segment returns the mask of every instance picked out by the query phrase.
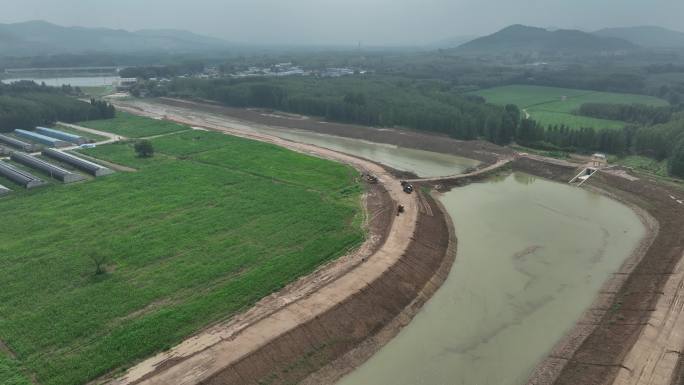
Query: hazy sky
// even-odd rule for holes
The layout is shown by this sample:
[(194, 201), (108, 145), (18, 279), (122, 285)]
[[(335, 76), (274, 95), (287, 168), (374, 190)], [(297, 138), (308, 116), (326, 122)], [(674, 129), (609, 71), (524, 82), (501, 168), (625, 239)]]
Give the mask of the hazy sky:
[(0, 0), (0, 22), (5, 23), (40, 19), (63, 25), (97, 26), (132, 30), (148, 28), (172, 28), (185, 29), (238, 42), (308, 44), (353, 44), (360, 40), (367, 44), (409, 44), (436, 41), (455, 36), (487, 34), (508, 25), (516, 23), (546, 27), (578, 28), (593, 31), (607, 26), (658, 25), (683, 30), (684, 0), (679, 0), (235, 0)]

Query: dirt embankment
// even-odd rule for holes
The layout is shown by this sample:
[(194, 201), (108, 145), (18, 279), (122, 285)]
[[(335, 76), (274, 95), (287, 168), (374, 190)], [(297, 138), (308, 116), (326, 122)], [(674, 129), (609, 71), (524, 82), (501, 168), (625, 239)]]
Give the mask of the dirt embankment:
[[(289, 384), (301, 382), (313, 374), (306, 383), (320, 385), (334, 383), (339, 377), (361, 363), (402, 328), (437, 289), (447, 276), (455, 254), (455, 239), (447, 217), (433, 198), (429, 196), (420, 196), (422, 206), (410, 244), (400, 258), (377, 279), (366, 282), (362, 289), (340, 301), (326, 311), (296, 325), (261, 346), (256, 345), (251, 352), (234, 361), (227, 360), (224, 365), (220, 363), (220, 355), (209, 354), (215, 359), (187, 365), (185, 361), (170, 361), (129, 384), (169, 384), (169, 380), (184, 384), (230, 385)], [(222, 368), (209, 372), (206, 368), (218, 365)], [(182, 380), (174, 371), (182, 370)], [(206, 355), (208, 349), (196, 353)]]
[(369, 283), (365, 288), (337, 305), (329, 311), (281, 336), (238, 362), (202, 382), (209, 385), (284, 384), (298, 383), (318, 369), (326, 369), (308, 380), (308, 383), (321, 385), (332, 383), (355, 365), (360, 364), (375, 348), (362, 344), (370, 338), (376, 337), (376, 346), (380, 345), (390, 337), (377, 336), (381, 332), (388, 333), (386, 326), (393, 325), (395, 332), (408, 320), (397, 321), (397, 316), (411, 317), (411, 313), (405, 313), (406, 309), (421, 305), (427, 296), (436, 289), (449, 272), (444, 268), (450, 237), (446, 223), (447, 219), (431, 198), (425, 200), (431, 205), (433, 217), (421, 212), (411, 244), (399, 261), (384, 273), (380, 279)]
[(273, 127), (281, 127), (293, 129), (301, 129), (326, 134), (358, 139), (410, 148), (461, 156), (487, 163), (495, 163), (500, 157), (496, 155), (511, 156), (515, 153), (512, 150), (495, 145), (485, 141), (461, 141), (441, 135), (402, 129), (381, 128), (321, 121), (314, 118), (305, 118), (293, 117), (289, 114), (281, 114), (263, 110), (234, 108), (208, 103), (200, 103), (178, 99), (160, 98), (158, 102), (171, 106), (188, 108)]
[[(539, 367), (529, 384), (584, 385), (611, 385), (621, 370), (633, 370), (625, 366), (625, 359), (642, 332), (663, 293), (663, 288), (680, 260), (684, 249), (684, 208), (671, 199), (671, 195), (682, 193), (665, 186), (645, 180), (633, 181), (605, 173), (601, 173), (591, 179), (589, 184), (604, 191), (630, 206), (643, 209), (642, 218), (650, 228), (653, 237), (645, 239), (643, 244), (623, 267), (605, 286), (598, 299), (576, 326)], [(561, 182), (567, 182), (573, 175), (574, 169), (523, 158), (513, 162), (513, 169)]]

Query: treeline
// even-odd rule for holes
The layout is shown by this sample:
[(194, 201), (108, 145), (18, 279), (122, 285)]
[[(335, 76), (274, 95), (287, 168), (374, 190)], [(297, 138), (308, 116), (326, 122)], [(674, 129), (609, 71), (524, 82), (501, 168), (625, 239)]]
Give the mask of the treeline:
[(630, 146), (631, 140), (634, 134), (634, 128), (619, 130), (596, 130), (592, 127), (577, 129), (572, 129), (564, 125), (556, 125), (545, 127), (530, 119), (523, 119), (516, 139), (518, 143), (529, 147), (546, 150), (570, 152), (590, 152), (597, 151), (620, 155), (626, 154)]
[(0, 132), (7, 132), (17, 129), (31, 129), (39, 125), (48, 125), (57, 121), (74, 122), (88, 120), (110, 118), (114, 117), (115, 111), (113, 106), (103, 101), (92, 100), (88, 103), (76, 99), (76, 91), (69, 87), (58, 88), (41, 85), (31, 82), (19, 82), (8, 85), (0, 84)]
[(293, 113), (323, 117), (331, 121), (385, 127), (403, 127), (442, 133), (458, 139), (469, 139), (484, 138), (498, 144), (508, 144), (514, 137), (520, 113), (516, 107), (510, 110), (468, 99), (450, 91), (441, 83), (397, 78), (375, 77), (350, 77), (337, 79), (297, 78), (275, 79), (221, 79), (217, 80), (177, 79), (166, 85), (156, 85), (150, 93), (156, 95), (170, 95), (180, 97), (193, 97), (214, 100), (233, 107), (250, 107), (276, 109)]
[(274, 79), (224, 79), (218, 80), (180, 79), (152, 86), (155, 95), (209, 99), (234, 107), (251, 107), (273, 109), (306, 115), (319, 116), (331, 121), (382, 127), (401, 127), (442, 133), (461, 140), (483, 139), (503, 145), (515, 142), (534, 148), (557, 151), (590, 153), (596, 151), (619, 155), (636, 154), (650, 156), (660, 160), (668, 158), (672, 175), (684, 177), (679, 165), (684, 147), (684, 116), (631, 106), (620, 108), (594, 108), (591, 113), (614, 119), (631, 120), (637, 122), (658, 122), (672, 118), (669, 122), (661, 124), (631, 124), (621, 130), (596, 130), (592, 128), (572, 129), (563, 125), (545, 127), (530, 119), (522, 119), (520, 110), (514, 104), (503, 107), (485, 104), (481, 99), (467, 98), (456, 92), (443, 82), (414, 80), (403, 78), (370, 76), (332, 79), (298, 78)]
[(509, 80), (509, 84), (522, 84), (547, 86), (576, 89), (583, 89), (609, 92), (630, 93), (638, 94), (645, 93), (646, 85), (644, 77), (637, 74), (613, 72), (608, 73), (594, 72), (588, 71), (582, 68), (564, 70), (527, 72), (520, 75)]
[(684, 140), (684, 113), (679, 113), (674, 116), (673, 120), (667, 123), (646, 127), (639, 128), (636, 133), (634, 146), (635, 150), (638, 154), (645, 155), (660, 160), (666, 159), (672, 155), (676, 147), (680, 141)]
[(522, 120), (516, 136), (516, 141), (523, 145), (534, 148), (553, 151), (576, 152), (589, 152), (598, 151), (618, 155), (635, 154), (668, 161), (668, 169), (671, 175), (684, 178), (684, 112), (674, 115), (670, 122), (649, 126), (640, 126), (630, 125), (620, 130), (601, 130), (597, 131), (592, 128), (582, 128), (577, 131), (564, 126), (554, 126), (544, 127), (533, 120), (526, 119)]
[(576, 113), (583, 116), (605, 119), (622, 121), (632, 123), (644, 124), (648, 125), (665, 123), (670, 121), (673, 111), (672, 107), (659, 107), (640, 104), (628, 104), (590, 103), (585, 103), (580, 107)]
[(648, 127), (642, 127), (637, 130), (634, 136), (633, 150), (638, 154), (652, 157), (658, 160), (668, 159), (668, 169), (671, 175), (684, 178), (684, 113), (678, 113), (671, 122)]

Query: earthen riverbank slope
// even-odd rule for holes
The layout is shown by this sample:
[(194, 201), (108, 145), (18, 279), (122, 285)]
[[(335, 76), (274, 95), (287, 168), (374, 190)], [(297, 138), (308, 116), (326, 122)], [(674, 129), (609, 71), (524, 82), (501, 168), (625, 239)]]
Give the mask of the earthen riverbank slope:
[[(650, 245), (639, 260), (616, 274), (597, 301), (602, 307), (590, 309), (577, 326), (541, 366), (541, 373), (530, 381), (535, 384), (612, 384), (621, 372), (627, 371), (630, 375), (647, 370), (626, 363), (637, 342), (645, 338), (646, 330), (656, 310), (670, 303), (677, 303), (679, 285), (666, 285), (671, 279), (684, 249), (684, 207), (671, 198), (684, 195), (681, 190), (646, 178), (636, 180), (605, 173), (591, 179), (589, 184), (634, 207), (639, 207), (655, 220), (659, 228)], [(173, 100), (161, 100), (154, 113), (164, 115), (170, 112), (193, 118), (201, 116), (210, 120), (227, 119), (234, 126), (266, 125), (270, 126), (308, 129), (313, 131), (458, 155), (480, 160), (488, 163), (513, 155), (513, 151), (483, 142), (464, 142), (438, 136), (408, 131), (362, 127), (321, 122), (308, 118), (255, 110), (238, 110), (210, 104)], [(511, 164), (514, 169), (561, 182), (566, 182), (574, 175), (576, 164), (543, 159), (520, 158)], [(667, 353), (678, 358), (679, 348)], [(663, 350), (662, 346), (655, 344), (652, 351)], [(670, 311), (670, 317), (678, 315)], [(670, 382), (652, 382), (662, 384)]]

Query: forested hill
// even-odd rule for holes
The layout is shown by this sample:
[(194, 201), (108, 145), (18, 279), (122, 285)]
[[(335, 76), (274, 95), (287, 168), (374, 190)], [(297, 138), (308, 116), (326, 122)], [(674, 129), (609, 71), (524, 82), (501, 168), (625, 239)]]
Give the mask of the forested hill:
[(120, 53), (145, 52), (195, 52), (226, 49), (230, 46), (228, 42), (218, 39), (194, 34), (186, 31), (170, 30), (146, 30), (135, 32), (102, 28), (64, 27), (42, 21), (31, 21), (22, 23), (6, 24), (0, 24), (0, 56), (7, 56), (48, 54), (59, 53), (81, 53), (90, 51)]
[(626, 40), (644, 47), (661, 48), (684, 48), (684, 32), (675, 31), (660, 27), (654, 26), (638, 26), (636, 27), (614, 28), (603, 29), (593, 33), (599, 36), (618, 38)]
[(545, 29), (520, 25), (513, 25), (493, 34), (473, 40), (456, 48), (454, 52), (458, 54), (496, 55), (518, 53), (572, 54), (588, 54), (606, 52), (614, 52), (638, 49), (637, 45), (622, 39), (598, 36), (577, 30), (563, 30), (549, 31)]

